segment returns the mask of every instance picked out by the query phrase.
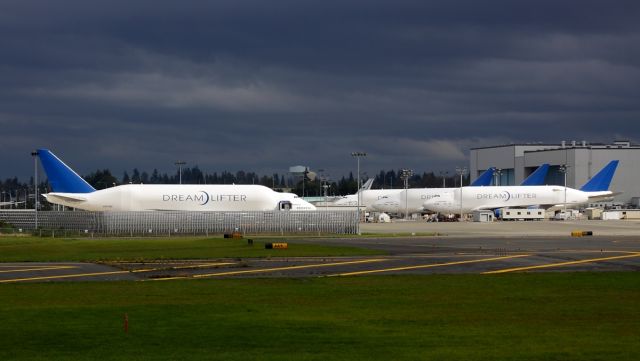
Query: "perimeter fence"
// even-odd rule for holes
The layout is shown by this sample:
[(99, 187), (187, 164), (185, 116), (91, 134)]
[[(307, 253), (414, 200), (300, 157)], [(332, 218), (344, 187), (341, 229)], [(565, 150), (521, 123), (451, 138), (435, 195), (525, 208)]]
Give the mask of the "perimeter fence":
[[(72, 231), (104, 235), (198, 235), (219, 234), (237, 232), (248, 234), (353, 234), (358, 232), (357, 211), (280, 211), (258, 212), (187, 212), (181, 211), (105, 212), (67, 211), (39, 211), (37, 215), (38, 229), (61, 231)], [(36, 228), (36, 213), (32, 210), (0, 210), (0, 220), (13, 229), (31, 231)]]

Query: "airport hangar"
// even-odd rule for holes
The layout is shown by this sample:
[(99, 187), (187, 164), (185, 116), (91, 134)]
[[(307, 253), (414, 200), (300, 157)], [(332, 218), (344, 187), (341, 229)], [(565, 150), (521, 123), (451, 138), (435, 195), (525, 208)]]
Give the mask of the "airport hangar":
[(591, 143), (584, 141), (564, 141), (560, 144), (513, 144), (474, 148), (470, 149), (470, 171), (471, 181), (478, 177), (482, 172), (490, 167), (495, 167), (499, 170), (494, 180), (499, 185), (517, 185), (543, 163), (551, 164), (546, 180), (547, 185), (564, 185), (564, 175), (561, 170), (562, 165), (567, 165), (567, 187), (579, 188), (583, 185), (609, 162), (614, 159), (620, 162), (610, 188), (613, 192), (623, 192), (615, 197), (613, 202), (640, 206), (640, 145), (632, 143), (626, 140), (619, 140), (611, 144)]

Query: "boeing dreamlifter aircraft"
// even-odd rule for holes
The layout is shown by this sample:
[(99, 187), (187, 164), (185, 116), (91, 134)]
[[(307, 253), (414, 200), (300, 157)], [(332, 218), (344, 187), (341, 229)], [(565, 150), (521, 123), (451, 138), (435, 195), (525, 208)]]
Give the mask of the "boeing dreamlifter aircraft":
[(467, 187), (444, 191), (434, 195), (423, 203), (423, 209), (441, 213), (467, 213), (478, 210), (484, 210), (511, 207), (541, 206), (545, 208), (564, 205), (570, 207), (592, 202), (602, 201), (616, 195), (608, 189), (620, 161), (616, 160), (612, 161), (582, 187), (578, 190), (561, 186), (531, 186), (527, 187), (515, 186), (494, 187), (485, 189), (474, 189)]
[[(331, 206), (352, 207), (357, 207), (358, 201), (357, 197), (360, 196), (359, 204), (364, 207), (370, 209), (374, 203), (380, 200), (402, 192), (400, 189), (370, 189), (373, 179), (369, 179), (361, 189), (356, 194), (352, 194), (342, 197), (331, 204)], [(493, 167), (488, 169), (479, 176), (470, 186), (486, 186), (490, 184), (495, 170)]]
[(371, 208), (375, 210), (391, 213), (416, 213), (429, 211), (443, 213), (468, 213), (476, 210), (512, 207), (545, 206), (549, 207), (562, 204), (573, 205), (585, 204), (589, 201), (598, 201), (611, 197), (615, 194), (608, 189), (618, 164), (617, 160), (611, 162), (606, 166), (579, 190), (566, 187), (566, 203), (565, 199), (565, 187), (559, 186), (542, 186), (534, 184), (542, 184), (548, 170), (547, 164), (541, 166), (518, 186), (468, 187), (462, 187), (462, 202), (460, 198), (460, 188), (433, 188), (411, 189), (380, 200), (374, 203)]
[(158, 185), (136, 184), (121, 185), (101, 190), (95, 189), (50, 151), (46, 149), (39, 149), (38, 154), (46, 173), (53, 192), (42, 195), (51, 203), (91, 211), (251, 211), (294, 210), (315, 210), (316, 207), (291, 193), (279, 193), (260, 185)]
[[(424, 211), (423, 204), (426, 200), (431, 198), (435, 194), (447, 190), (454, 190), (459, 188), (415, 188), (404, 190), (381, 197), (368, 206), (368, 210), (380, 211), (392, 214), (417, 213)], [(543, 164), (520, 184), (524, 186), (538, 185), (543, 184), (549, 168), (549, 164)], [(481, 174), (475, 181), (470, 184), (470, 187), (485, 187), (490, 185), (495, 171), (495, 167), (491, 167)]]

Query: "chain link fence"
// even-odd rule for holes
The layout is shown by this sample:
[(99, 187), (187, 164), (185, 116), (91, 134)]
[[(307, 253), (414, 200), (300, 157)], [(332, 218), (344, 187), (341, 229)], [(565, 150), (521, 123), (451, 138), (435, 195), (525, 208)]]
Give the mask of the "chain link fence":
[[(189, 212), (179, 211), (159, 212), (155, 211), (135, 212), (96, 212), (74, 211), (39, 211), (37, 215), (38, 229), (65, 231), (74, 231), (105, 235), (177, 235), (181, 234), (202, 235), (238, 232), (250, 234), (354, 234), (358, 231), (357, 213), (353, 211), (285, 211), (255, 212)], [(0, 210), (0, 220), (13, 229), (35, 230), (36, 214), (33, 210)]]

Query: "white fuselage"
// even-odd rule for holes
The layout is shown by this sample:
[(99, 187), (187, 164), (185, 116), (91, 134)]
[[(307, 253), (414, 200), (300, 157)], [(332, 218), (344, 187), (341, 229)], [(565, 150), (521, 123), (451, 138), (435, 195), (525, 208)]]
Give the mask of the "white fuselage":
[(291, 193), (279, 193), (261, 185), (146, 185), (130, 184), (104, 189), (89, 193), (50, 193), (45, 196), (49, 202), (75, 208), (91, 211), (244, 211), (269, 211), (281, 209), (283, 205), (289, 202), (292, 210), (315, 210), (314, 206)]
[(463, 187), (461, 192), (460, 188), (439, 192), (423, 203), (424, 210), (443, 213), (468, 213), (476, 210), (489, 209), (537, 206), (546, 206), (565, 205), (569, 207), (587, 203), (589, 199), (589, 193), (574, 189), (560, 186), (500, 186), (496, 187)]
[(398, 190), (394, 193), (386, 195), (374, 201), (370, 206), (370, 210), (394, 214), (417, 213), (423, 211), (423, 203), (435, 195), (441, 192), (456, 189), (454, 188), (413, 188), (405, 190)]
[[(375, 202), (384, 197), (395, 194), (401, 191), (400, 189), (372, 189), (368, 190), (364, 190), (360, 191), (360, 206), (369, 209)], [(332, 202), (331, 206), (357, 207), (358, 203), (358, 194), (352, 194), (343, 197)]]
[[(425, 212), (454, 213), (466, 213), (482, 209), (493, 209), (507, 207), (548, 206), (560, 205), (565, 203), (565, 188), (561, 186), (489, 186), (485, 187), (462, 187), (462, 199), (460, 195), (460, 188), (433, 188), (409, 189), (381, 199), (373, 204), (374, 210), (399, 214)], [(586, 203), (590, 197), (588, 193), (566, 187), (566, 205), (571, 206)]]

